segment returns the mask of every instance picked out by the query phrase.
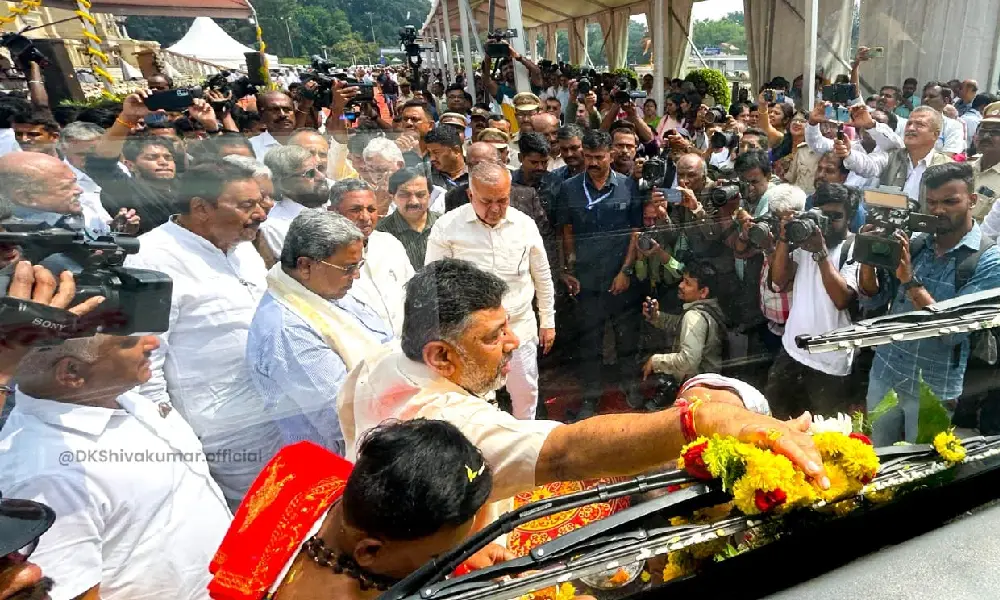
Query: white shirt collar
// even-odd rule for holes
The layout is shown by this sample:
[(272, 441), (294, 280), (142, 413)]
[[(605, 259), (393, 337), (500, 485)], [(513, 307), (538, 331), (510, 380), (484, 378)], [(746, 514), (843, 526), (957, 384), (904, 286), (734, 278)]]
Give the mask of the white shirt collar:
[(112, 409), (36, 398), (27, 394), (17, 387), (15, 393), (17, 409), (33, 416), (45, 423), (61, 429), (68, 429), (91, 436), (99, 436), (104, 432), (113, 417), (129, 414), (124, 409)]
[[(172, 215), (168, 221), (163, 225), (164, 231), (176, 239), (181, 243), (194, 247), (190, 248), (205, 253), (225, 254), (205, 238), (177, 224), (175, 220), (178, 215)], [(230, 248), (229, 253), (233, 252), (242, 242), (238, 242)]]

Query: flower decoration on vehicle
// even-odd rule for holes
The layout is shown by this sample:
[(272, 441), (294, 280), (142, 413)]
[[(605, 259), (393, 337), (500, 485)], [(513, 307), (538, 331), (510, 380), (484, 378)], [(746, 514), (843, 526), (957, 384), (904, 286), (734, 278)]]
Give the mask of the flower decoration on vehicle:
[(954, 464), (962, 462), (966, 457), (966, 451), (962, 443), (955, 434), (953, 427), (935, 435), (932, 443), (935, 449), (944, 461)]
[(724, 490), (732, 495), (735, 506), (747, 516), (765, 513), (782, 513), (822, 501), (828, 503), (858, 495), (864, 486), (874, 478), (878, 470), (879, 462), (870, 442), (864, 435), (847, 435), (830, 427), (822, 433), (814, 434), (813, 439), (820, 453), (831, 484), (829, 490), (822, 490), (812, 484), (786, 457), (730, 437), (699, 437), (682, 449), (677, 465), (694, 477), (705, 481), (719, 480)]

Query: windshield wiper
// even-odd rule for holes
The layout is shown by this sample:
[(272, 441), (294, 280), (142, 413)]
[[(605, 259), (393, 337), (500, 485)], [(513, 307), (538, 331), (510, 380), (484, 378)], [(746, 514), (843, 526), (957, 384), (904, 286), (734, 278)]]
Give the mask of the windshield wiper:
[(970, 333), (991, 328), (1000, 328), (1000, 289), (993, 289), (965, 295), (933, 304), (920, 310), (859, 321), (849, 326), (818, 335), (804, 335), (795, 337), (797, 346), (813, 353), (818, 353), (881, 345), (902, 341), (910, 341), (947, 335)]
[[(497, 538), (510, 532), (520, 525), (556, 513), (598, 502), (605, 502), (620, 497), (644, 493), (696, 481), (684, 471), (672, 470), (663, 473), (639, 476), (628, 481), (601, 485), (587, 490), (530, 503), (503, 515), (496, 521), (469, 537), (461, 545), (431, 561), (395, 585), (381, 596), (381, 600), (400, 600), (417, 592), (426, 586), (441, 581), (458, 567), (465, 560)], [(708, 492), (706, 485), (696, 486), (702, 492)], [(505, 569), (512, 560), (496, 567)], [(677, 497), (676, 493), (667, 495)], [(691, 499), (687, 495), (684, 500)]]

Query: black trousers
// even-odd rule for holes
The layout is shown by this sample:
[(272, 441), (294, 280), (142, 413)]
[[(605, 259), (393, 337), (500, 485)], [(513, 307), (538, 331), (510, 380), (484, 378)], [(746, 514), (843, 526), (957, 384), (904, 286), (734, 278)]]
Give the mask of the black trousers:
[(834, 416), (839, 412), (846, 413), (851, 402), (849, 391), (850, 377), (833, 376), (811, 368), (798, 362), (782, 349), (769, 371), (765, 394), (775, 418), (784, 419), (800, 416), (806, 409), (815, 415)]
[[(641, 290), (630, 286), (629, 290), (616, 296), (606, 291), (592, 291), (584, 290), (580, 292), (576, 309), (579, 346), (579, 376), (584, 388), (585, 399), (595, 399), (600, 396), (603, 383), (617, 381), (623, 385), (636, 384), (641, 380), (641, 366), (638, 345), (641, 316)], [(615, 339), (617, 371), (613, 373), (603, 365), (605, 323), (611, 321)]]

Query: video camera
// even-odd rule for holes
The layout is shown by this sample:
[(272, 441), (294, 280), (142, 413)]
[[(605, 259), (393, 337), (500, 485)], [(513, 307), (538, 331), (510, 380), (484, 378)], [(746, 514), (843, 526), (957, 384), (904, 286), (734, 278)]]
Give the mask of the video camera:
[(106, 300), (91, 314), (79, 318), (69, 311), (6, 296), (15, 265), (10, 265), (0, 272), (0, 338), (11, 332), (29, 333), (38, 345), (52, 345), (71, 338), (91, 336), (96, 333), (128, 335), (138, 332), (162, 333), (168, 329), (171, 303), (172, 280), (162, 272), (123, 267), (126, 255), (138, 253), (139, 241), (134, 237), (114, 234), (96, 235), (81, 228), (54, 228), (42, 221), (11, 219), (0, 222), (0, 244), (20, 246), (26, 259), (46, 267), (57, 276), (64, 271), (70, 271), (74, 276), (77, 290), (71, 306), (95, 296), (103, 296)]
[(666, 181), (667, 169), (667, 164), (664, 159), (657, 157), (651, 157), (643, 164), (642, 171), (642, 176), (638, 185), (640, 191), (645, 192), (657, 188), (669, 187), (673, 182)]
[(940, 219), (935, 216), (917, 213), (913, 209), (914, 203), (898, 188), (882, 186), (876, 189), (863, 191), (866, 210), (866, 224), (875, 226), (875, 230), (856, 234), (853, 253), (856, 260), (860, 263), (888, 269), (893, 271), (898, 267), (903, 244), (896, 237), (897, 230), (908, 236), (914, 232), (936, 233), (940, 228)]
[[(825, 236), (829, 235), (830, 220), (818, 207), (796, 214), (785, 226), (785, 238), (792, 247), (796, 247), (802, 244), (818, 230)], [(766, 248), (772, 237), (777, 238), (780, 230), (780, 222), (777, 216), (769, 213), (754, 220), (748, 232), (749, 241), (755, 248)]]
[(485, 54), (492, 59), (501, 59), (510, 57), (510, 47), (507, 41), (517, 38), (517, 33), (516, 29), (499, 29), (487, 33), (487, 40), (484, 49)]
[(300, 88), (300, 94), (305, 98), (314, 100), (321, 106), (330, 106), (332, 102), (332, 93), (336, 80), (340, 80), (349, 86), (358, 87), (359, 91), (352, 101), (360, 103), (369, 102), (374, 102), (375, 98), (374, 89), (374, 84), (367, 84), (350, 77), (344, 73), (331, 73), (337, 66), (333, 63), (328, 61), (317, 55), (312, 55), (311, 60), (311, 69), (302, 75), (301, 80), (303, 84), (314, 80), (318, 86), (314, 89), (310, 89), (304, 86)]
[(724, 206), (734, 200), (749, 197), (749, 185), (737, 179), (717, 180), (715, 186), (700, 195), (705, 199), (699, 199), (704, 203), (706, 198), (711, 207), (718, 209)]
[(15, 65), (22, 70), (26, 70), (30, 62), (35, 62), (43, 69), (47, 68), (49, 64), (48, 58), (35, 46), (31, 39), (24, 36), (18, 33), (5, 33), (0, 36), (0, 47), (7, 48)]
[(231, 104), (247, 96), (256, 95), (258, 90), (258, 84), (253, 83), (248, 75), (241, 75), (228, 71), (222, 71), (206, 79), (202, 87), (208, 90), (214, 90), (229, 98), (225, 103)]
[(638, 91), (633, 89), (628, 78), (622, 77), (615, 81), (614, 86), (616, 90), (612, 97), (613, 101), (619, 105), (624, 105), (629, 103), (636, 99), (647, 98), (646, 91)]
[(719, 106), (716, 106), (709, 108), (703, 118), (706, 124), (726, 123), (728, 116), (726, 110)]

